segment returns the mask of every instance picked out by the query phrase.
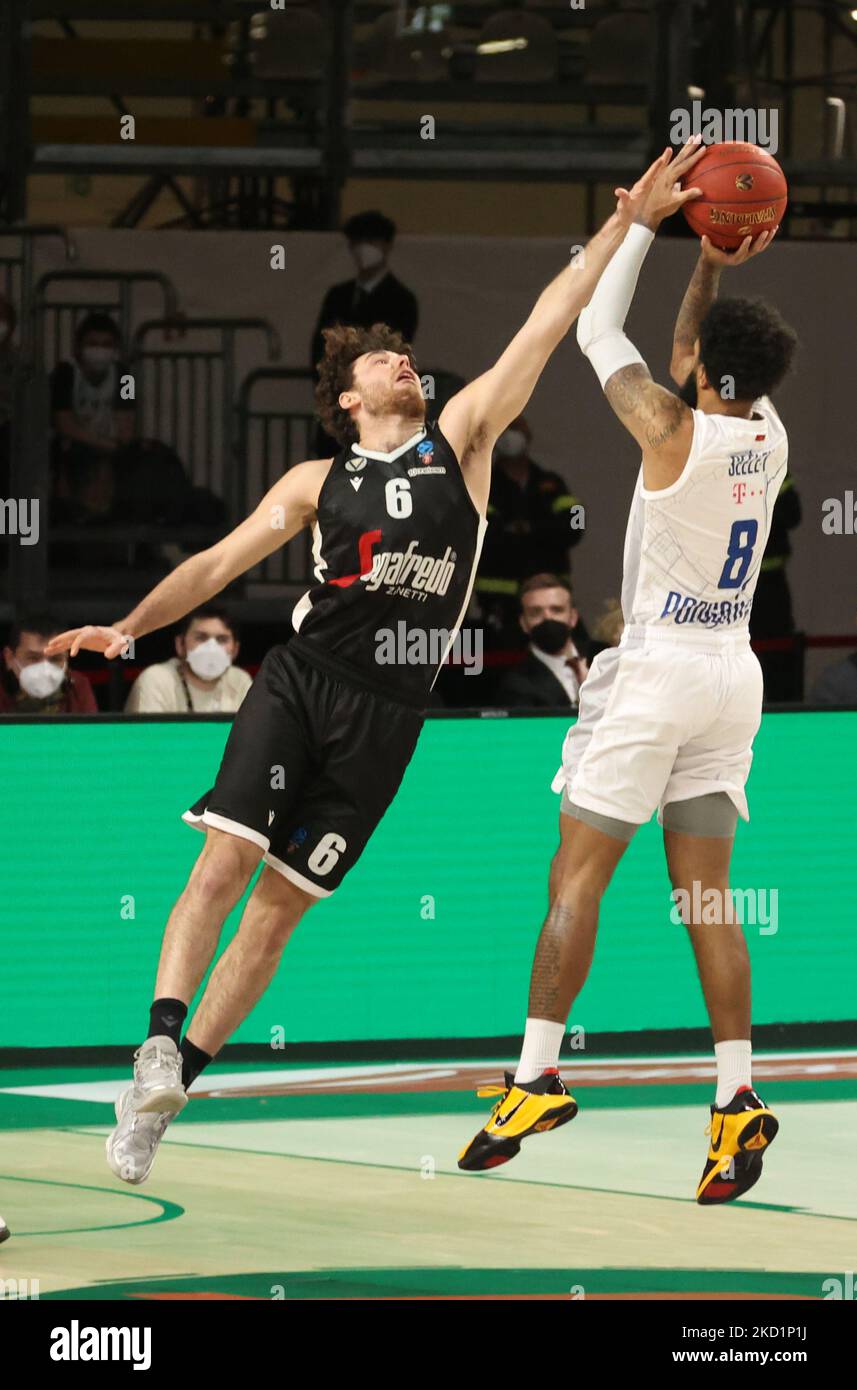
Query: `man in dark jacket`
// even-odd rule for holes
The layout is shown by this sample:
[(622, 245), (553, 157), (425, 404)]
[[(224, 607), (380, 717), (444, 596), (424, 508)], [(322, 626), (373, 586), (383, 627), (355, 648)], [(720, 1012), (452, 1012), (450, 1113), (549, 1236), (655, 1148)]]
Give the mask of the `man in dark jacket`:
[[(311, 364), (314, 370), (324, 352), (323, 329), (339, 324), (367, 328), (380, 321), (401, 334), (409, 344), (414, 341), (418, 320), (418, 304), (415, 295), (391, 273), (389, 263), (396, 232), (395, 223), (378, 211), (368, 211), (353, 215), (342, 227), (357, 271), (355, 278), (333, 285), (325, 295), (313, 335), (311, 349)], [(336, 453), (340, 446), (318, 427), (317, 448), (321, 457)]]
[(537, 571), (563, 574), (568, 571), (570, 550), (583, 538), (583, 510), (579, 500), (559, 475), (540, 466), (530, 458), (531, 431), (525, 418), (520, 415), (497, 440), (492, 466), (492, 478), (487, 514), (489, 522), (475, 586), (488, 642), (495, 647), (513, 644), (517, 636), (519, 591), (522, 581)]
[(520, 626), (529, 638), (527, 653), (522, 663), (504, 677), (498, 689), (497, 702), (502, 707), (567, 708), (578, 704), (580, 686), (588, 673), (588, 663), (577, 647), (572, 634), (581, 624), (568, 582), (554, 574), (540, 573), (525, 581), (520, 590)]

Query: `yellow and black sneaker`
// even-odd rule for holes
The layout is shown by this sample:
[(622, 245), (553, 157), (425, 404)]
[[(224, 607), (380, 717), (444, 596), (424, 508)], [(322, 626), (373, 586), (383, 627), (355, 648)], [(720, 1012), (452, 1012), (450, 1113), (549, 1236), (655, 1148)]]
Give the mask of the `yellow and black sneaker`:
[(711, 1107), (711, 1121), (705, 1132), (711, 1135), (709, 1153), (696, 1195), (697, 1203), (704, 1205), (722, 1204), (742, 1197), (761, 1177), (763, 1153), (776, 1136), (779, 1126), (777, 1120), (755, 1091), (743, 1085), (725, 1108)]
[(490, 1086), (477, 1090), (477, 1096), (501, 1095), (501, 1099), (493, 1107), (489, 1120), (460, 1154), (458, 1160), (459, 1168), (468, 1171), (479, 1171), (499, 1166), (518, 1154), (523, 1138), (552, 1130), (573, 1119), (579, 1107), (560, 1079), (557, 1068), (550, 1068), (532, 1082), (516, 1084), (511, 1072), (505, 1073), (505, 1086)]

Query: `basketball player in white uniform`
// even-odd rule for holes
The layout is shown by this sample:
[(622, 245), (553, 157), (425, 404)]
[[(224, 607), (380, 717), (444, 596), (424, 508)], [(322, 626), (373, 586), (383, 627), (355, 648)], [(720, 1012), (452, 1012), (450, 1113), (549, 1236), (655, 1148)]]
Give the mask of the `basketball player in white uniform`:
[[(657, 811), (663, 828), (669, 874), (692, 941), (715, 1042), (718, 1083), (711, 1119), (711, 1146), (696, 1198), (707, 1205), (736, 1199), (759, 1179), (763, 1151), (777, 1133), (777, 1120), (751, 1087), (750, 968), (744, 936), (727, 903), (731, 853), (737, 818), (748, 819), (745, 787), (762, 710), (762, 673), (749, 641), (749, 614), (777, 494), (787, 473), (787, 435), (769, 397), (789, 368), (797, 339), (774, 310), (758, 300), (715, 301), (721, 267), (740, 264), (769, 246), (772, 234), (763, 234), (728, 257), (705, 241), (676, 325), (672, 369), (680, 395), (657, 385), (623, 328), (642, 264), (667, 205), (671, 174), (667, 165), (578, 322), (577, 340), (596, 371), (608, 401), (644, 451), (625, 538), (622, 604), (626, 625), (621, 644), (598, 655), (581, 692), (579, 720), (567, 736), (554, 790), (561, 791), (560, 844), (550, 875), (550, 908), (535, 953), (523, 1054), (514, 1079), (509, 1074), (490, 1119), (458, 1159), (462, 1169), (490, 1168), (515, 1156), (523, 1138), (570, 1121), (578, 1108), (557, 1075), (559, 1050), (571, 1005), (584, 983), (592, 960), (602, 895), (634, 831)], [(698, 904), (721, 903), (721, 922), (704, 926)]]

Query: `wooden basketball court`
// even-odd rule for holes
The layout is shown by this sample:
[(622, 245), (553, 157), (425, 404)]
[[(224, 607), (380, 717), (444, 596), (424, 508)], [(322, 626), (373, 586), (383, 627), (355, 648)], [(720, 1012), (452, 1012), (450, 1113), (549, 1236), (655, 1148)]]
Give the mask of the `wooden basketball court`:
[(712, 1067), (708, 1058), (583, 1060), (563, 1066), (582, 1108), (576, 1120), (557, 1133), (526, 1142), (519, 1158), (491, 1174), (459, 1173), (455, 1157), (491, 1107), (474, 1096), (476, 1083), (498, 1080), (503, 1061), (212, 1069), (199, 1080), (186, 1111), (169, 1129), (149, 1181), (138, 1189), (121, 1184), (106, 1167), (103, 1140), (112, 1123), (112, 1101), (127, 1077), (116, 1069), (30, 1070), (0, 1074), (0, 1207), (13, 1235), (0, 1249), (0, 1280), (36, 1281), (40, 1298), (445, 1298), (823, 1298), (857, 1266), (857, 1202), (851, 1162), (857, 1139), (857, 1052), (767, 1054), (756, 1061), (756, 1082), (782, 1122), (760, 1183), (745, 1200), (713, 1211), (697, 1207), (693, 1193), (705, 1156)]

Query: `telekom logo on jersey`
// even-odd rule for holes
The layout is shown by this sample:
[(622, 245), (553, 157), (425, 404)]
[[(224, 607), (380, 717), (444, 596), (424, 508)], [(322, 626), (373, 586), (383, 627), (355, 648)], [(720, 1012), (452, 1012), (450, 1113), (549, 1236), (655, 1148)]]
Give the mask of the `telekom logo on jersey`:
[(383, 539), (380, 529), (362, 533), (358, 543), (359, 573), (331, 580), (331, 584), (340, 587), (347, 587), (359, 579), (368, 591), (376, 591), (382, 584), (403, 586), (409, 580), (409, 587), (417, 591), (445, 595), (455, 571), (456, 554), (447, 546), (443, 557), (423, 556), (418, 552), (418, 541), (412, 541), (405, 551), (386, 551), (374, 553), (374, 546)]

